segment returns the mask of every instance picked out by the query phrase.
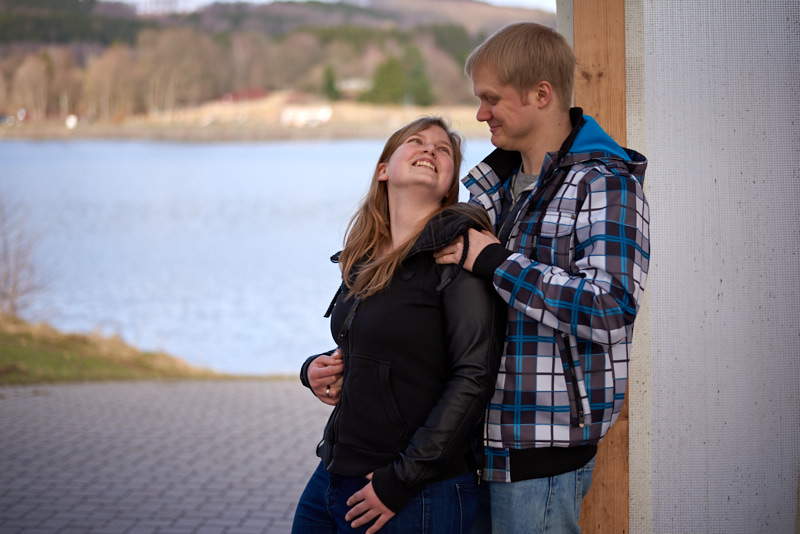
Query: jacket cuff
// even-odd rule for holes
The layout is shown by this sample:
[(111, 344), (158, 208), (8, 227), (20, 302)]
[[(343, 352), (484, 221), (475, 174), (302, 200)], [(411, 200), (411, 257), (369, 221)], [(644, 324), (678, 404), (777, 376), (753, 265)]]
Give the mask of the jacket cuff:
[(310, 389), (310, 385), (308, 377), (308, 368), (310, 364), (318, 355), (314, 355), (309, 357), (303, 364), (300, 371), (300, 380), (303, 385), (304, 386)]
[(512, 253), (499, 243), (494, 243), (487, 246), (480, 252), (473, 265), (473, 274), (486, 279), (493, 280), (495, 271)]
[(372, 480), (373, 488), (377, 496), (383, 504), (396, 514), (399, 513), (421, 488), (415, 489), (408, 488), (403, 485), (397, 477), (393, 465), (374, 470)]

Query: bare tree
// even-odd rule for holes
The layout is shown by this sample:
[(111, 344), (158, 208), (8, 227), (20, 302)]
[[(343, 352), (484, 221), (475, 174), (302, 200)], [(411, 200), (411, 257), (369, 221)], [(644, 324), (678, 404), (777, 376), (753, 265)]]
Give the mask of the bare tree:
[(232, 72), (232, 90), (255, 89), (267, 89), (269, 85), (269, 77), (270, 73), (268, 51), (271, 44), (267, 36), (253, 32), (245, 32), (232, 34), (230, 49), (230, 61)]
[(41, 54), (36, 53), (27, 55), (15, 72), (12, 85), (12, 99), (15, 105), (25, 108), (29, 112), (31, 117), (40, 119), (45, 117), (48, 91), (47, 63), (42, 59)]
[(31, 299), (39, 292), (44, 289), (45, 285), (35, 268), (34, 256), (37, 240), (26, 227), (23, 207), (19, 204), (9, 205), (0, 191), (0, 316), (7, 316), (18, 317), (21, 312), (31, 304)]
[(159, 31), (147, 30), (140, 33), (137, 43), (137, 49), (146, 89), (147, 108), (152, 112), (169, 112), (178, 107), (199, 104), (220, 94), (220, 89), (230, 77), (227, 61), (225, 61), (217, 44), (208, 36), (190, 28), (171, 28)]
[(68, 47), (50, 47), (45, 54), (49, 57), (50, 73), (50, 78), (48, 100), (48, 109), (53, 110), (58, 110), (60, 118), (64, 118), (69, 114), (74, 112), (77, 104), (80, 87), (79, 75), (80, 71), (76, 64), (74, 56)]
[(317, 38), (307, 33), (293, 33), (285, 39), (275, 43), (269, 50), (270, 64), (273, 75), (271, 82), (276, 85), (275, 89), (291, 87), (298, 83), (314, 69), (314, 67), (324, 63), (323, 50)]
[(85, 74), (84, 85), (85, 99), (90, 116), (98, 116), (104, 120), (125, 116), (134, 113), (136, 90), (133, 53), (127, 45), (115, 45), (106, 50), (100, 57), (91, 60)]
[(0, 113), (11, 111), (9, 109), (9, 102), (7, 84), (2, 70), (0, 70)]

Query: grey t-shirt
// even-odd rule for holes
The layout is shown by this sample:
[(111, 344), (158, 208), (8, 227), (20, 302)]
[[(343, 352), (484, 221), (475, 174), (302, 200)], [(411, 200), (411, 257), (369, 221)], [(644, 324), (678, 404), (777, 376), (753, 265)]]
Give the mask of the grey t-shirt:
[(534, 188), (538, 181), (540, 175), (533, 175), (525, 174), (520, 171), (511, 179), (511, 192), (513, 201), (516, 202), (522, 193), (530, 191)]

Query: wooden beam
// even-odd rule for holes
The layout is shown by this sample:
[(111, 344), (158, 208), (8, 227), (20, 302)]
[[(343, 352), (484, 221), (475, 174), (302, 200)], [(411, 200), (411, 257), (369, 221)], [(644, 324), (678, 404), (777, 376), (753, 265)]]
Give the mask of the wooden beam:
[(626, 85), (624, 0), (605, 0), (601, 1), (578, 1), (573, 3), (573, 30), (574, 48), (577, 60), (575, 83), (575, 104), (583, 108), (586, 113), (594, 117), (603, 128), (621, 145), (626, 146)]
[(583, 502), (580, 520), (581, 531), (585, 533), (624, 534), (629, 533), (629, 483), (628, 404), (626, 400), (617, 421), (600, 444), (591, 489)]
[[(585, 113), (595, 118), (604, 130), (622, 146), (627, 146), (625, 58), (625, 23), (624, 0), (591, 1), (579, 0), (573, 3), (573, 38), (577, 64), (575, 86), (575, 105), (583, 108)], [(600, 444), (591, 489), (583, 503), (580, 523), (582, 531), (620, 534), (629, 533), (629, 475), (628, 404), (626, 400), (620, 417)]]

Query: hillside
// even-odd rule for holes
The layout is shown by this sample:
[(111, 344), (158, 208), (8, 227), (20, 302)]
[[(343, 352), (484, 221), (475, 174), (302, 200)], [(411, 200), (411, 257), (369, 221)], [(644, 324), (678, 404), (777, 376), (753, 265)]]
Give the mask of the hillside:
[(408, 27), (416, 27), (430, 25), (432, 19), (438, 19), (438, 24), (450, 24), (463, 27), (471, 34), (487, 36), (501, 27), (512, 22), (529, 21), (536, 22), (552, 27), (556, 27), (556, 14), (537, 10), (497, 6), (474, 0), (438, 0), (434, 2), (427, 0), (370, 0), (373, 7), (385, 10), (403, 18)]
[[(274, 2), (267, 4), (229, 3), (216, 3), (186, 17), (203, 29), (215, 33), (242, 30), (257, 31), (272, 35), (286, 34), (299, 28), (344, 26), (406, 31), (438, 25), (451, 25), (464, 28), (469, 35), (483, 37), (509, 23), (521, 21), (532, 21), (555, 27), (555, 14), (537, 10), (501, 7), (474, 0), (371, 0), (360, 2), (327, 3), (323, 2)], [(169, 19), (175, 22), (180, 16), (174, 16)]]
[[(0, 137), (17, 136), (19, 123), (76, 122), (103, 126), (94, 131), (107, 130), (112, 125), (167, 122), (189, 110), (215, 103), (227, 104), (286, 95), (280, 106), (322, 101), (342, 109), (342, 103), (419, 108), (472, 106), (474, 97), (462, 70), (467, 55), (489, 34), (512, 21), (533, 20), (554, 27), (556, 14), (527, 9), (498, 7), (474, 0), (361, 0), (330, 2), (214, 3), (193, 13), (162, 16), (137, 16), (126, 3), (89, 0), (0, 0), (0, 131)], [(237, 109), (238, 116), (251, 124), (272, 121)], [(200, 119), (204, 125), (216, 120), (213, 116)]]
[(221, 34), (239, 31), (253, 31), (274, 37), (285, 35), (299, 29), (331, 27), (351, 27), (407, 31), (438, 25), (463, 27), (471, 36), (483, 37), (506, 24), (518, 21), (532, 21), (555, 27), (556, 14), (537, 10), (496, 6), (476, 0), (358, 0), (334, 2), (308, 1), (277, 1), (265, 4), (239, 2), (210, 4), (192, 13), (179, 13), (155, 16), (143, 15), (138, 17), (133, 6), (119, 1), (77, 0), (0, 0), (0, 42), (33, 41), (55, 43), (75, 41), (94, 41), (110, 44), (115, 41), (133, 42), (138, 31), (150, 27), (170, 27), (187, 24), (213, 34)]

